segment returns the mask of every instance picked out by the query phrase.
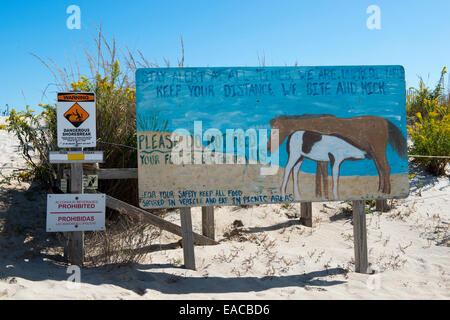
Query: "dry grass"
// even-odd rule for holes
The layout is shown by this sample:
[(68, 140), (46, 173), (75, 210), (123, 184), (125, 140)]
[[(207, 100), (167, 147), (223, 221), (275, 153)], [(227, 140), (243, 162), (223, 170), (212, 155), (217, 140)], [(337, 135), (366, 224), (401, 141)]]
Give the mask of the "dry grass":
[[(97, 139), (98, 149), (103, 150), (105, 155), (105, 161), (100, 167), (105, 168), (137, 168), (137, 156), (136, 152), (137, 142), (135, 86), (135, 71), (139, 68), (159, 67), (158, 62), (149, 62), (140, 50), (133, 52), (127, 46), (123, 49), (119, 48), (114, 37), (110, 40), (105, 38), (101, 25), (89, 29), (95, 49), (91, 51), (83, 47), (81, 49), (84, 53), (81, 65), (89, 65), (88, 71), (80, 69), (80, 64), (75, 52), (73, 59), (67, 58), (66, 66), (61, 67), (51, 57), (43, 58), (34, 53), (30, 53), (36, 58), (50, 71), (54, 79), (52, 83), (47, 86), (43, 92), (43, 97), (47, 97), (47, 91), (51, 90), (52, 99), (55, 92), (66, 91), (90, 91), (96, 94)], [(99, 190), (119, 199), (134, 205), (138, 205), (137, 179), (131, 180), (114, 180), (102, 181), (99, 185)], [(177, 62), (178, 67), (184, 67), (184, 42), (181, 36), (181, 57)], [(164, 58), (165, 65), (169, 68), (170, 62)], [(159, 122), (156, 118), (151, 122)]]
[(108, 221), (106, 230), (101, 232), (86, 232), (85, 237), (85, 265), (96, 267), (106, 265), (127, 265), (142, 262), (152, 246), (155, 240), (159, 238), (160, 234), (160, 230), (152, 226), (134, 220), (127, 216), (123, 216), (115, 221)]

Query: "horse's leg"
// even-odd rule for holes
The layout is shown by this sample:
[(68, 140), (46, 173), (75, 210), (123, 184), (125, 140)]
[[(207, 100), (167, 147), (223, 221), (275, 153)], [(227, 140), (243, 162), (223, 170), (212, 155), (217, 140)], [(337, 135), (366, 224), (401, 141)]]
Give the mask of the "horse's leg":
[(390, 193), (390, 168), (386, 158), (386, 150), (388, 142), (389, 135), (387, 127), (383, 134), (383, 130), (379, 130), (375, 136), (369, 137), (370, 155), (373, 159), (378, 171), (379, 175), (379, 186), (378, 191), (382, 193)]
[(322, 188), (321, 183), (322, 175), (323, 175), (321, 163), (318, 160), (316, 168), (315, 185), (315, 193), (317, 198), (321, 198), (322, 194), (321, 190)]
[(379, 182), (378, 188), (378, 192), (383, 192), (384, 188), (384, 182), (383, 173), (381, 169), (380, 164), (376, 156), (374, 156), (373, 159), (375, 165), (378, 172)]
[(285, 193), (287, 182), (289, 178), (291, 171), (293, 167), (297, 162), (300, 157), (300, 155), (299, 155), (292, 150), (291, 149), (291, 153), (289, 157), (288, 163), (286, 164), (283, 181), (281, 188), (281, 195), (284, 199), (285, 195)]
[(324, 190), (325, 197), (327, 200), (329, 195), (328, 192), (328, 162), (324, 161), (322, 161), (321, 163), (320, 161), (322, 175)]
[(385, 155), (382, 156), (373, 158), (376, 167), (378, 171), (379, 177), (379, 186), (378, 190), (379, 192), (388, 194), (391, 192), (390, 177), (390, 167), (385, 156)]
[(334, 162), (332, 162), (330, 167), (331, 171), (331, 176), (332, 184), (334, 187)]
[(333, 165), (332, 171), (333, 181), (333, 195), (335, 200), (339, 199), (338, 198), (338, 189), (339, 179), (340, 169), (340, 165), (342, 162), (342, 160), (338, 160), (337, 158)]
[(382, 193), (389, 194), (391, 193), (390, 174), (390, 167), (387, 161), (385, 154), (382, 155), (384, 156), (379, 157), (379, 164), (381, 175), (382, 184), (381, 191)]
[(298, 187), (298, 180), (299, 170), (303, 162), (304, 158), (303, 156), (302, 156), (294, 167), (292, 171), (294, 183), (294, 195), (296, 200), (301, 200)]
[(337, 184), (337, 194), (339, 199), (340, 195), (340, 182), (339, 184), (340, 180), (340, 167), (342, 163), (342, 161), (341, 161), (338, 166)]

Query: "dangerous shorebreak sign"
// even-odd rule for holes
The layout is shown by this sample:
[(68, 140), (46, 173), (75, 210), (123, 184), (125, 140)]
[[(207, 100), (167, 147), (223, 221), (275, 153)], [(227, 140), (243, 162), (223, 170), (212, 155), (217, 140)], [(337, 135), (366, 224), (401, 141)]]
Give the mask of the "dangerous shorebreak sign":
[(94, 93), (76, 92), (57, 93), (57, 139), (59, 148), (86, 147), (96, 147), (96, 116), (95, 97)]
[(47, 217), (46, 228), (47, 232), (89, 231), (105, 230), (105, 194), (48, 194), (47, 201)]

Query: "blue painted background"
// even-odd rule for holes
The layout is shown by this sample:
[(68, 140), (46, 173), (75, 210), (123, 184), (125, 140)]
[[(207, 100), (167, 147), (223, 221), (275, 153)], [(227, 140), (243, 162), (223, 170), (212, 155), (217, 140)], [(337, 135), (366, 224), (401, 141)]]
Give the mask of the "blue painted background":
[[(140, 118), (158, 118), (159, 130), (167, 124), (165, 131), (172, 131), (179, 128), (183, 128), (193, 132), (194, 121), (203, 121), (203, 132), (209, 128), (216, 128), (225, 133), (226, 129), (270, 129), (269, 121), (278, 115), (329, 114), (344, 118), (367, 115), (380, 116), (389, 120), (398, 127), (406, 139), (405, 78), (403, 66), (333, 66), (331, 67), (248, 67), (226, 68), (146, 68), (136, 70), (136, 89), (138, 131), (148, 131), (141, 126)], [(341, 175), (379, 175), (372, 160), (366, 160), (344, 162), (341, 167)], [(270, 86), (272, 91), (265, 94), (252, 94), (233, 97), (229, 90), (230, 86), (248, 86), (254, 84)], [(401, 159), (388, 143), (387, 157), (392, 173), (408, 174), (408, 164), (406, 159)], [(301, 168), (304, 172), (315, 173), (316, 163), (307, 159)], [(284, 167), (287, 161), (286, 141), (280, 147), (280, 165)], [(362, 90), (362, 83), (376, 83), (374, 92)], [(208, 94), (198, 95), (195, 86), (200, 86), (204, 89), (212, 88), (214, 94), (206, 90)], [(354, 93), (337, 89), (353, 83)], [(283, 90), (282, 84), (287, 88), (296, 87), (295, 93)]]

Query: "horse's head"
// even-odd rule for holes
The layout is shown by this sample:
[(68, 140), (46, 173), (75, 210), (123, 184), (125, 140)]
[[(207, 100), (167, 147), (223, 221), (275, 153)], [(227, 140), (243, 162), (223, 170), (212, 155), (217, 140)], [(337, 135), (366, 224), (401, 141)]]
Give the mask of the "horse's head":
[(278, 128), (279, 126), (279, 120), (280, 120), (278, 116), (274, 118), (275, 119), (270, 120), (270, 124), (271, 128)]

